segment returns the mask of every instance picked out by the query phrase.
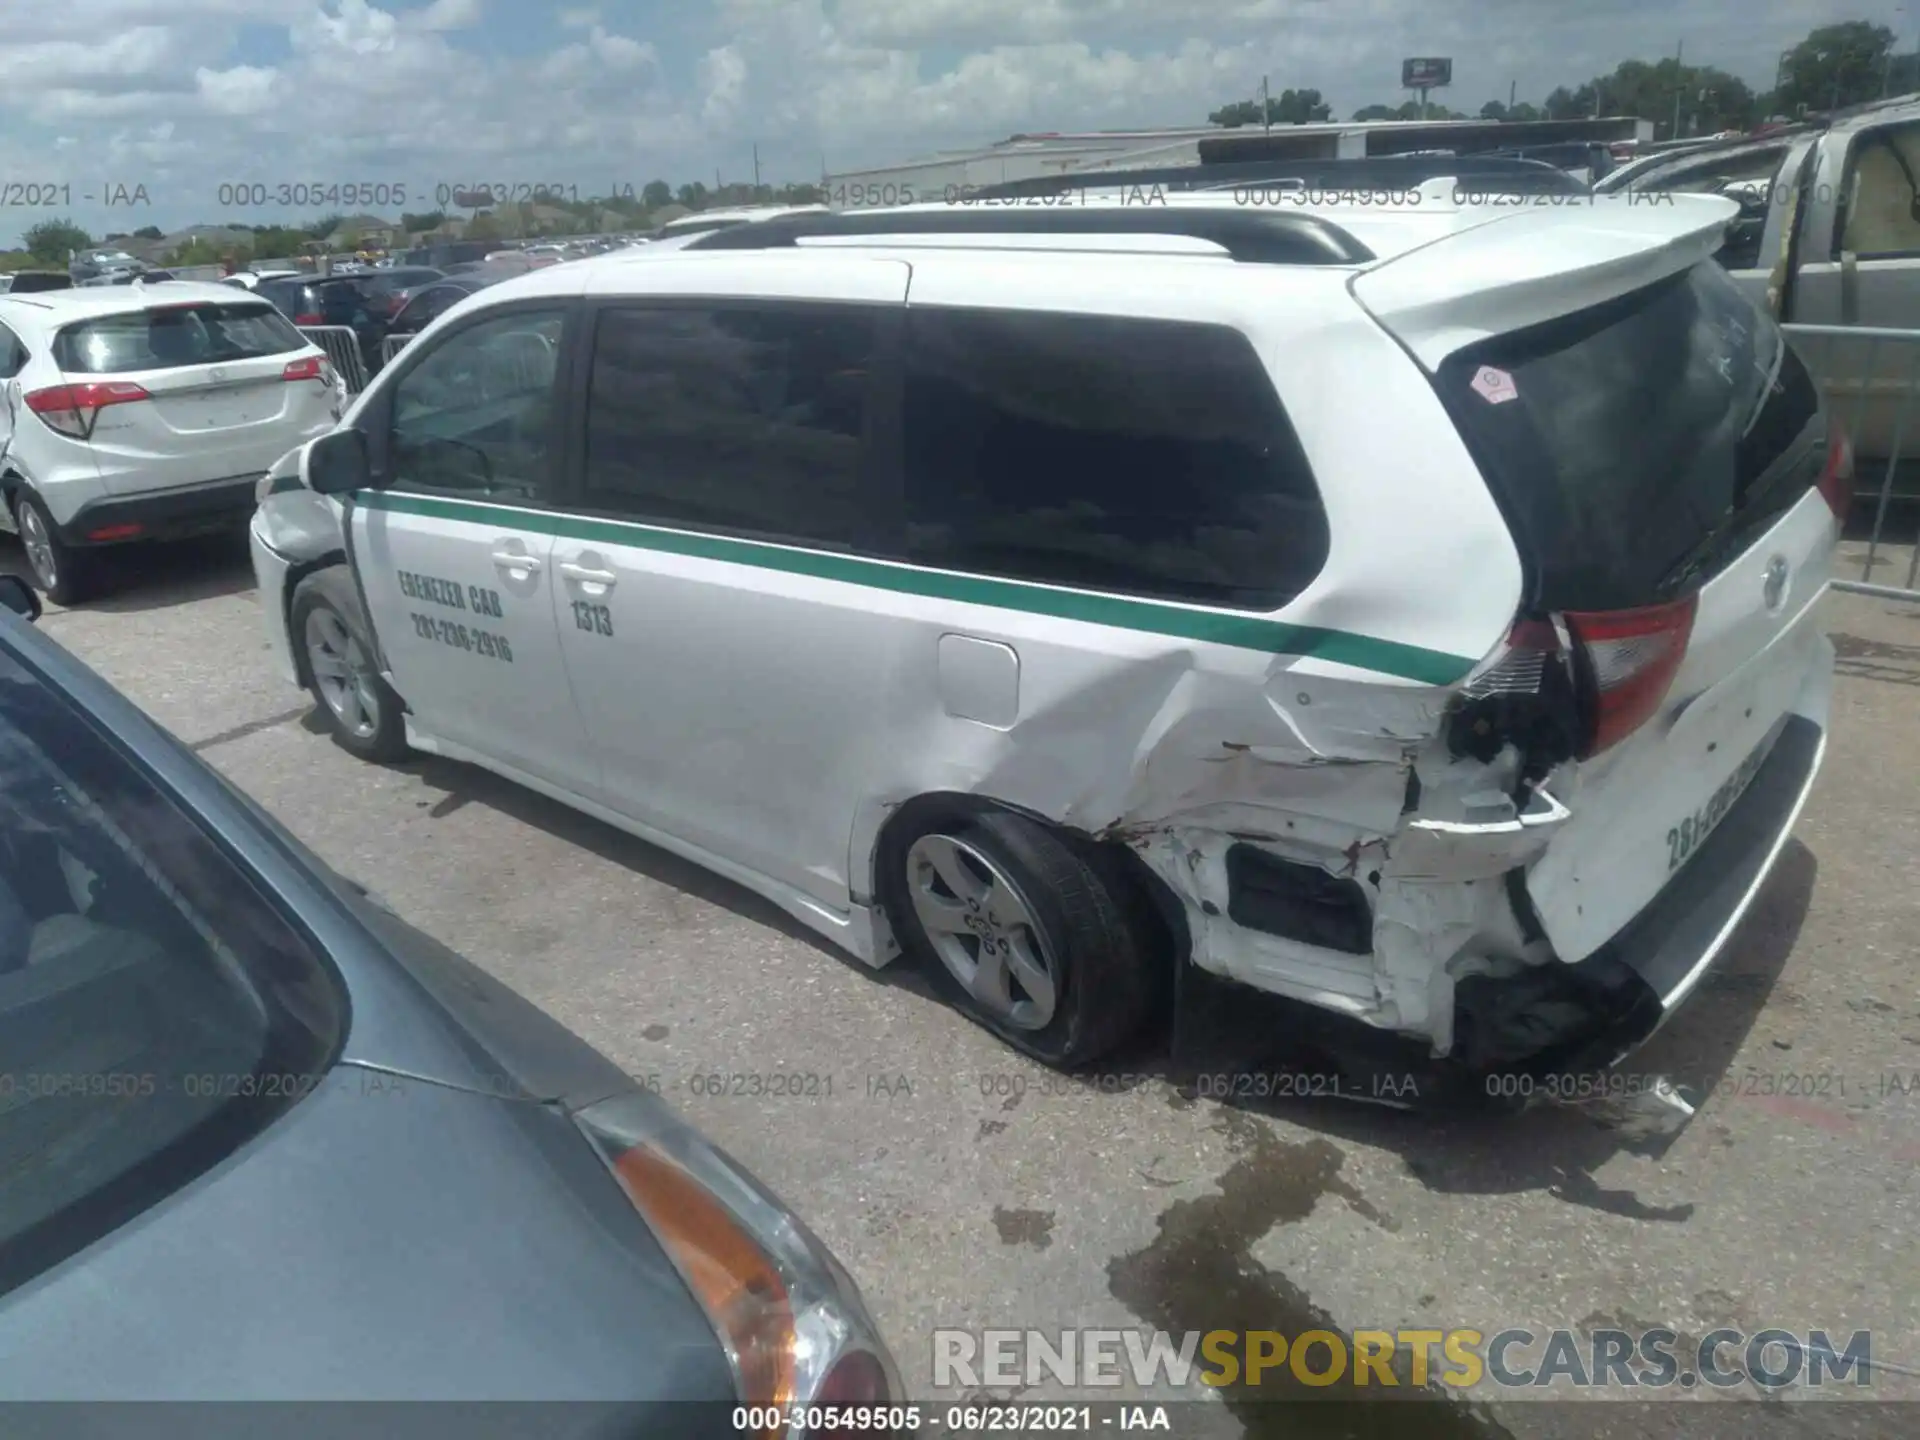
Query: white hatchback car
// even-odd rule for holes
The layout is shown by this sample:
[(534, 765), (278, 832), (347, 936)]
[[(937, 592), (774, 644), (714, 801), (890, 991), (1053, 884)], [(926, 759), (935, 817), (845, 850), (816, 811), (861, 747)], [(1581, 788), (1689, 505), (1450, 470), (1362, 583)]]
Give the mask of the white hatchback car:
[(277, 466), (251, 534), (265, 617), (286, 678), (311, 688), (345, 748), (380, 761), (414, 748), (479, 764), (733, 877), (875, 967), (905, 948), (932, 964), (968, 1011), (1034, 1057), (1069, 1067), (1105, 1054), (1164, 1006), (1168, 980), (1198, 969), (1308, 1006), (1329, 1048), (1393, 1042), (1472, 1078), (1605, 1067), (1641, 1041), (1695, 988), (1780, 854), (1824, 752), (1833, 651), (1817, 625), (1851, 466), (1801, 362), (1710, 259), (1735, 208), (1713, 197), (1547, 209), (1451, 204), (1448, 180), (1390, 205), (1258, 208), (1219, 194), (1061, 209), (943, 207), (778, 219), (500, 283), (443, 316), (360, 396), (340, 429)]
[(95, 551), (102, 546), (187, 535), (246, 524), (262, 474), (289, 448), (334, 428), (347, 398), (325, 356), (269, 305), (218, 284), (167, 282), (0, 297), (0, 376), (7, 404), (0, 418), (0, 487), (6, 503), (0, 526), (20, 534), (35, 584), (63, 605), (85, 598), (96, 581)]

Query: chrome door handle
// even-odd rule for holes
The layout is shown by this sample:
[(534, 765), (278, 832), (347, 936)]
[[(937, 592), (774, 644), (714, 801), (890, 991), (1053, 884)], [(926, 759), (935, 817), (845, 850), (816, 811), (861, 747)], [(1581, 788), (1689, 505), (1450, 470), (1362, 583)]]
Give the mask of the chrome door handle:
[(496, 566), (503, 570), (516, 570), (531, 574), (538, 574), (543, 567), (539, 559), (527, 553), (497, 549), (491, 552), (491, 557)]
[(558, 572), (570, 580), (610, 587), (616, 583), (618, 577), (611, 571), (583, 566), (571, 561), (563, 561), (558, 564)]

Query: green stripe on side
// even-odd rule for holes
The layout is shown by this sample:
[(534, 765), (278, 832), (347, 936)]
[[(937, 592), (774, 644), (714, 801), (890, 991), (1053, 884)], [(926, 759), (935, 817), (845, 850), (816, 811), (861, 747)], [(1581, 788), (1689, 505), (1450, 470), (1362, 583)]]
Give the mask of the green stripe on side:
[(1063, 590), (1004, 579), (968, 576), (857, 557), (803, 550), (729, 537), (669, 530), (634, 522), (606, 520), (435, 497), (370, 491), (355, 496), (367, 508), (480, 524), (499, 524), (569, 539), (627, 546), (778, 571), (894, 592), (1019, 611), (1281, 655), (1309, 656), (1437, 686), (1452, 685), (1470, 672), (1474, 659), (1341, 631), (1290, 624), (1261, 617), (1195, 609), (1144, 600)]

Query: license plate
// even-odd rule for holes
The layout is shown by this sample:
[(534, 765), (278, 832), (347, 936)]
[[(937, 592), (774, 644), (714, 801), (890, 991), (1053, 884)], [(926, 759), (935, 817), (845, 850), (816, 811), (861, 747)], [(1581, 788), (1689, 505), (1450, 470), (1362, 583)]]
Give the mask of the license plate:
[(1744, 792), (1764, 762), (1769, 747), (1763, 744), (1748, 756), (1739, 767), (1695, 812), (1685, 817), (1667, 832), (1670, 874), (1686, 862), (1701, 846)]

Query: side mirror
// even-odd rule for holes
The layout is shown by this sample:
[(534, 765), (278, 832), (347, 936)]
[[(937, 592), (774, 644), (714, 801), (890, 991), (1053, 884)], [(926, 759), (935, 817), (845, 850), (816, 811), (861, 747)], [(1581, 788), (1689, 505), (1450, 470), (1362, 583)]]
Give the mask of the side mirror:
[(39, 596), (26, 581), (17, 575), (0, 575), (0, 605), (25, 619), (30, 623), (37, 621), (42, 613), (42, 603)]
[(309, 443), (301, 463), (303, 483), (315, 493), (325, 495), (343, 494), (371, 487), (373, 483), (369, 450), (365, 435), (356, 428), (343, 428), (331, 432)]

